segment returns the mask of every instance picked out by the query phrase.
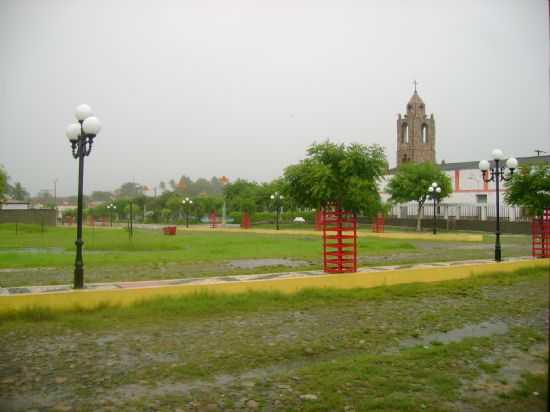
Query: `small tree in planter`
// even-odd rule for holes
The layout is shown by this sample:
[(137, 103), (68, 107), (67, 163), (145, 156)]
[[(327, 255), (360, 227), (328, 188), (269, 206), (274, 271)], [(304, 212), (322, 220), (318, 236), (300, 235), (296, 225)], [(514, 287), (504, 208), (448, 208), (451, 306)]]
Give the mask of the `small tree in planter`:
[(423, 208), (428, 197), (428, 189), (433, 182), (437, 183), (441, 189), (439, 196), (439, 201), (449, 196), (452, 191), (451, 179), (445, 173), (440, 170), (438, 166), (430, 162), (417, 164), (415, 163), (407, 163), (402, 165), (391, 179), (386, 189), (391, 196), (390, 201), (394, 203), (402, 203), (412, 201), (416, 201), (418, 204), (416, 231), (422, 231), (421, 223)]
[[(335, 234), (331, 232), (329, 236), (342, 246), (345, 227), (342, 224), (342, 216), (354, 216), (361, 211), (366, 215), (374, 215), (381, 209), (381, 203), (378, 191), (377, 184), (387, 169), (387, 164), (383, 148), (377, 145), (346, 144), (338, 144), (327, 141), (320, 144), (313, 144), (307, 151), (307, 157), (298, 164), (289, 166), (285, 169), (284, 176), (285, 181), (284, 190), (292, 199), (298, 207), (317, 208), (321, 205), (325, 212), (330, 211), (331, 215), (329, 219), (323, 219), (325, 249), (327, 244), (326, 230), (328, 224), (335, 223), (335, 227), (330, 228)], [(330, 252), (335, 254), (349, 252)], [(353, 240), (354, 245), (356, 241), (355, 234)], [(325, 269), (327, 258), (325, 254)]]

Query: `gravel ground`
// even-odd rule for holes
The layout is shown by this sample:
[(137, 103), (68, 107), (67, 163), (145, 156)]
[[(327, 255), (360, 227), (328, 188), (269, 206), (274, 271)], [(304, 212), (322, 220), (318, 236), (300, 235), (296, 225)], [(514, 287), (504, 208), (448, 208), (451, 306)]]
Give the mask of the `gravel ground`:
[[(445, 295), (417, 298), (408, 297), (341, 304), (318, 305), (304, 310), (293, 309), (210, 316), (193, 319), (145, 319), (120, 325), (114, 317), (112, 327), (90, 328), (58, 326), (46, 322), (22, 325), (13, 329), (0, 328), (3, 349), (0, 355), (0, 411), (50, 410), (184, 410), (188, 411), (293, 410), (323, 410), (323, 398), (329, 395), (319, 387), (312, 369), (369, 356), (394, 357), (397, 363), (410, 347), (430, 348), (477, 339), (491, 347), (482, 359), (494, 367), (487, 371), (474, 361), (456, 367), (468, 367), (472, 377), (463, 381), (456, 399), (445, 400), (435, 410), (483, 410), (489, 401), (517, 389), (524, 372), (539, 373), (546, 371), (548, 324), (548, 282), (540, 278), (505, 286), (488, 286), (463, 296)], [(341, 410), (361, 410), (354, 404), (362, 395), (360, 383), (351, 381), (346, 383), (357, 394)], [(389, 370), (387, 379), (393, 379)]]

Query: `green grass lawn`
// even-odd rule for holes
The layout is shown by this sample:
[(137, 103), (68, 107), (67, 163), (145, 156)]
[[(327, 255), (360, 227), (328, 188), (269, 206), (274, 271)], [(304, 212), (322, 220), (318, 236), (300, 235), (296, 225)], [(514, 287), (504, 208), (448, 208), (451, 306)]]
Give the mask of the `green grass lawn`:
[[(174, 236), (167, 236), (156, 230), (135, 230), (133, 240), (129, 239), (128, 232), (120, 228), (110, 229), (93, 229), (87, 228), (84, 233), (86, 257), (86, 262), (89, 266), (116, 264), (141, 264), (149, 262), (208, 262), (237, 259), (272, 258), (317, 259), (321, 248), (320, 238), (313, 236), (274, 236), (250, 233), (219, 233), (181, 232)], [(11, 267), (28, 267), (70, 265), (74, 262), (74, 245), (75, 229), (53, 226), (42, 232), (39, 226), (19, 226), (19, 234), (15, 235), (11, 225), (0, 225), (0, 268)], [(390, 250), (396, 251), (414, 249), (411, 243), (398, 240), (383, 240), (375, 239), (359, 243), (361, 253), (375, 254)]]
[(236, 295), (200, 295), (154, 299), (123, 307), (103, 305), (91, 310), (71, 309), (58, 312), (35, 308), (16, 314), (5, 314), (0, 319), (0, 338), (3, 343), (0, 359), (0, 403), (7, 410), (65, 410), (206, 411), (272, 410), (277, 411), (455, 411), (459, 410), (500, 411), (546, 411), (548, 352), (548, 272), (542, 269), (523, 269), (514, 273), (490, 275), (446, 282), (350, 290), (315, 289), (288, 296), (277, 293), (248, 293)]
[[(175, 236), (166, 236), (159, 230), (137, 229), (131, 241), (123, 228), (84, 228), (84, 257), (86, 282), (100, 282), (122, 280), (138, 280), (277, 272), (292, 270), (312, 270), (321, 268), (321, 241), (318, 236), (298, 235), (275, 235), (250, 233), (194, 232), (181, 231)], [(13, 224), (0, 224), (0, 287), (31, 285), (71, 283), (74, 260), (75, 227), (46, 227), (43, 232), (41, 226), (19, 225), (17, 235)], [(358, 239), (359, 251), (359, 265), (369, 266), (468, 259), (492, 258), (492, 239), (488, 237), (484, 242), (449, 242), (427, 241), (362, 238)], [(504, 256), (529, 255), (529, 238), (525, 236), (503, 236)], [(230, 263), (235, 260), (275, 259), (299, 261), (295, 267), (284, 265), (271, 266), (267, 264), (252, 268), (236, 267)]]

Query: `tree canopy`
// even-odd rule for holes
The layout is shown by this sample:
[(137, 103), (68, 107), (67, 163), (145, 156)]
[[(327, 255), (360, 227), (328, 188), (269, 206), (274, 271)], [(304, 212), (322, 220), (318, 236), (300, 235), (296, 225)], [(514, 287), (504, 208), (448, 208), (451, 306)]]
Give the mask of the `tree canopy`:
[(391, 179), (386, 189), (390, 196), (391, 203), (403, 203), (413, 201), (418, 202), (417, 225), (417, 230), (421, 230), (421, 225), (422, 209), (428, 197), (428, 188), (434, 181), (441, 187), (440, 200), (449, 196), (452, 191), (451, 179), (436, 165), (430, 162), (420, 163), (405, 163), (399, 168)]
[(4, 196), (7, 188), (7, 181), (8, 179), (6, 171), (5, 171), (1, 165), (0, 166), (0, 198), (1, 200)]
[(544, 163), (536, 163), (534, 164), (525, 164), (521, 165), (506, 186), (507, 190), (505, 196), (506, 201), (511, 204), (525, 208), (530, 215), (540, 215), (545, 208), (550, 208), (550, 164)]
[(365, 145), (354, 143), (349, 145), (333, 143), (327, 140), (326, 142), (312, 145), (307, 151), (308, 157), (298, 164), (287, 167), (284, 172), (285, 190), (298, 206), (314, 208), (324, 207), (330, 204), (335, 204), (340, 207), (357, 213), (362, 212), (367, 215), (373, 215), (381, 209), (381, 203), (377, 188), (377, 184), (387, 169), (387, 163), (383, 148), (378, 145)]
[(22, 200), (27, 200), (30, 196), (29, 192), (24, 188), (20, 182), (16, 182), (12, 185), (8, 184), (7, 187), (7, 193), (14, 199), (24, 201)]

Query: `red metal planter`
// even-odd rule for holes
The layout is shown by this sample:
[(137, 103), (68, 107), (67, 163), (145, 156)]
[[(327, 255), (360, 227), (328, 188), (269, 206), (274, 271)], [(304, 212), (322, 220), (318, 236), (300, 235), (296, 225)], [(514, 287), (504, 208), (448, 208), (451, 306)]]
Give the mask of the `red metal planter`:
[(245, 229), (249, 229), (251, 226), (251, 222), (250, 215), (246, 212), (244, 212), (241, 223), (241, 228)]
[(384, 224), (385, 224), (384, 220), (384, 216), (382, 215), (383, 216), (378, 216), (376, 217), (372, 226), (373, 233), (374, 232), (379, 233), (383, 233), (384, 231)]
[(532, 256), (536, 258), (550, 258), (550, 209), (545, 209), (542, 216), (534, 217), (532, 223)]
[(315, 229), (320, 231), (323, 230), (323, 210), (320, 210), (316, 212), (315, 217)]
[(332, 273), (357, 272), (357, 220), (356, 216), (353, 212), (338, 210), (323, 210), (323, 243), (324, 271), (327, 273)]
[(165, 235), (176, 235), (176, 226), (166, 226), (168, 227), (163, 227), (163, 231)]
[(210, 213), (209, 218), (209, 224), (211, 228), (216, 228), (218, 227), (218, 223), (217, 218), (215, 211), (214, 211)]

